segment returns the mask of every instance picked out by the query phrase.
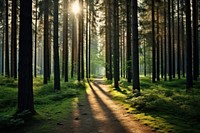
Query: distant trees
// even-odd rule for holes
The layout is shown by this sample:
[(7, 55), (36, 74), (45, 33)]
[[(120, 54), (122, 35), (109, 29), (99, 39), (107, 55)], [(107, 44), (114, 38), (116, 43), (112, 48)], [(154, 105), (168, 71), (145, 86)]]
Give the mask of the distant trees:
[[(16, 78), (19, 73), (19, 110), (29, 109), (34, 113), (32, 87), (32, 64), (34, 64), (34, 78), (38, 74), (43, 74), (44, 82), (46, 85), (50, 79), (51, 70), (54, 73), (54, 90), (60, 90), (60, 62), (62, 62), (62, 75), (66, 83), (69, 79), (69, 73), (71, 70), (71, 78), (77, 78), (79, 81), (84, 80), (86, 72), (86, 78), (90, 78), (91, 74), (102, 73), (104, 64), (105, 68), (105, 75), (108, 80), (114, 80), (114, 86), (119, 89), (120, 75), (133, 85), (133, 89), (140, 91), (139, 72), (143, 72), (145, 76), (152, 75), (152, 83), (156, 82), (160, 80), (172, 80), (177, 77), (178, 79), (186, 77), (187, 82), (186, 87), (189, 93), (193, 85), (193, 80), (198, 80), (199, 74), (199, 63), (198, 16), (199, 4), (197, 0), (177, 0), (179, 1), (166, 0), (162, 1), (148, 0), (135, 1), (127, 0), (107, 0), (101, 1), (79, 0), (79, 5), (82, 10), (77, 14), (73, 14), (70, 8), (74, 1), (62, 0), (63, 4), (59, 5), (59, 0), (24, 1), (20, 0), (20, 21), (18, 21), (18, 1), (12, 0), (8, 1), (0, 1), (0, 16), (1, 20), (0, 24), (1, 34), (0, 49), (1, 71), (4, 76)], [(28, 97), (21, 96), (28, 91)], [(35, 33), (34, 48), (32, 37)], [(18, 33), (18, 23), (20, 23), (20, 33)], [(53, 70), (50, 68), (53, 63)], [(34, 57), (34, 62), (32, 62), (32, 57)], [(53, 50), (51, 45), (53, 41)], [(102, 60), (105, 55), (105, 61)]]

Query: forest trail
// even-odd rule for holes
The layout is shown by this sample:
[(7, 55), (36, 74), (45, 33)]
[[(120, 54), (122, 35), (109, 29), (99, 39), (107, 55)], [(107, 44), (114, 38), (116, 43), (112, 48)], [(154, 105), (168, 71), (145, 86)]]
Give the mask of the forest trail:
[(128, 112), (121, 104), (117, 103), (111, 99), (111, 97), (108, 92), (109, 88), (108, 87), (104, 82), (103, 79), (95, 79), (95, 80), (89, 83), (90, 87), (90, 89), (86, 91), (85, 95), (85, 99), (82, 99), (78, 102), (77, 107), (67, 119), (64, 123), (56, 128), (56, 132), (63, 133), (150, 133), (155, 132), (150, 128), (144, 125), (140, 124), (140, 122), (133, 119), (133, 115), (128, 113)]

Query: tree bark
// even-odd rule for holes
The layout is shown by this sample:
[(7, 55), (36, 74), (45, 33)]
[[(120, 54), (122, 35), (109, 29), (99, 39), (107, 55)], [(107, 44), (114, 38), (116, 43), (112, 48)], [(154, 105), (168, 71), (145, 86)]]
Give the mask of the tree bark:
[(43, 79), (44, 77), (43, 82), (45, 84), (47, 84), (48, 80), (48, 66), (49, 68), (48, 63), (48, 58), (49, 60), (48, 51), (48, 47), (49, 49), (48, 44), (49, 43), (48, 40), (49, 42), (48, 38), (48, 34), (49, 26), (48, 28), (49, 22), (49, 18), (48, 20), (49, 14), (48, 15), (49, 7), (49, 2), (50, 1), (46, 0), (45, 1), (44, 5), (45, 4), (44, 19), (44, 48), (43, 46), (44, 52), (44, 75)]
[(164, 0), (164, 63), (165, 61), (164, 66), (164, 80), (167, 81), (167, 33), (166, 35), (167, 32), (167, 28), (166, 30), (167, 24), (167, 16), (166, 9), (167, 3), (166, 5), (166, 0)]
[(186, 12), (186, 36), (187, 34), (186, 40), (187, 54), (186, 58), (187, 56), (187, 72), (186, 79), (187, 83), (186, 87), (187, 91), (186, 89), (187, 92), (191, 91), (192, 87), (193, 87), (192, 66), (192, 44), (191, 29), (191, 15), (190, 4), (190, 0), (186, 0), (185, 2)]
[(157, 37), (157, 42), (156, 46), (158, 47), (156, 47), (157, 53), (157, 81), (160, 81), (160, 42), (159, 37), (160, 39), (159, 30), (159, 8), (157, 5), (157, 35), (156, 39)]
[(197, 16), (198, 8), (198, 2), (196, 0), (192, 0), (193, 5), (192, 3), (193, 14), (192, 19), (193, 17), (193, 79), (196, 80), (197, 80), (197, 79), (199, 75), (199, 54), (198, 50), (199, 52), (198, 39), (198, 14)]
[(54, 46), (53, 44), (54, 48), (54, 90), (60, 90), (60, 74), (59, 59), (59, 55), (58, 40), (58, 1), (60, 0), (54, 0)]
[(138, 48), (139, 50), (138, 35), (138, 17), (137, 15), (138, 11), (137, 0), (133, 0), (133, 8), (132, 12), (133, 18), (132, 17), (133, 23), (132, 31), (133, 33), (133, 37), (132, 35), (133, 39), (132, 50), (133, 51), (132, 58), (133, 75), (133, 91), (137, 89), (138, 91), (139, 92), (140, 92), (140, 88), (139, 73), (139, 52)]
[(180, 57), (181, 59), (180, 50), (180, 9), (179, 11), (180, 4), (179, 0), (177, 2), (177, 28), (178, 26), (177, 33), (177, 69), (178, 79), (180, 79)]
[(119, 77), (119, 36), (118, 21), (119, 21), (118, 18), (118, 0), (114, 1), (113, 2), (113, 58), (114, 74), (114, 87), (117, 89), (119, 89), (119, 83), (118, 85)]
[(17, 0), (12, 0), (12, 22), (11, 37), (11, 77), (16, 78), (17, 78)]
[(132, 65), (131, 58), (131, 16), (130, 18), (131, 14), (130, 16), (131, 8), (131, 0), (127, 0), (126, 7), (127, 27), (127, 41), (126, 39), (127, 44), (126, 47), (127, 45), (126, 51), (127, 49), (126, 54), (126, 58), (127, 56), (126, 60), (127, 64), (126, 66), (127, 80), (130, 84), (131, 82), (132, 77), (131, 70), (131, 63)]
[(168, 72), (170, 82), (172, 79), (172, 56), (171, 47), (172, 49), (171, 44), (171, 21), (170, 23), (171, 19), (171, 17), (170, 8), (171, 10), (170, 5), (170, 0), (168, 0)]
[(154, 9), (155, 5), (154, 0), (152, 0), (152, 81), (154, 84), (156, 77), (156, 64), (155, 57), (156, 59), (155, 54), (155, 25), (154, 21), (155, 23), (155, 18)]
[(18, 89), (18, 111), (19, 113), (22, 112), (26, 110), (28, 110), (33, 114), (35, 113), (33, 101), (33, 87), (32, 68), (32, 0), (20, 0), (20, 27), (19, 46), (19, 70)]
[(8, 0), (6, 0), (6, 28), (5, 43), (5, 76), (10, 77), (10, 72), (9, 57), (9, 25), (8, 20), (9, 22), (8, 17), (8, 11), (9, 9)]
[(36, 9), (36, 13), (35, 26), (35, 50), (34, 63), (34, 77), (37, 77), (37, 30), (38, 16), (38, 8), (37, 10), (38, 4), (38, 0), (36, 0), (36, 7), (35, 5)]

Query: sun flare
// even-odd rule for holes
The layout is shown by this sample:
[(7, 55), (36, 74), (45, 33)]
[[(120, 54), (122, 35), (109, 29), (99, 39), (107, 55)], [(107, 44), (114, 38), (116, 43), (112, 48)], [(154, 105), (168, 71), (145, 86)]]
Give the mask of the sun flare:
[(78, 14), (80, 12), (80, 8), (79, 3), (80, 2), (76, 1), (72, 4), (72, 11), (74, 14)]

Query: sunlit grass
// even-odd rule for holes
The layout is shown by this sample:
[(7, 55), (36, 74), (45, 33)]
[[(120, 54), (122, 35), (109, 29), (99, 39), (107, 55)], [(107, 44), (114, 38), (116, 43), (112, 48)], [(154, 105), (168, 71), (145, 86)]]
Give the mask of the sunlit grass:
[[(1, 77), (0, 82), (1, 86), (0, 87), (0, 130), (4, 127), (11, 127), (10, 129), (20, 128), (22, 125), (25, 131), (28, 132), (32, 133), (43, 132), (53, 132), (57, 123), (62, 122), (73, 109), (74, 106), (77, 101), (78, 97), (84, 93), (86, 87), (84, 82), (78, 82), (74, 80), (70, 80), (68, 83), (62, 82), (61, 83), (61, 90), (55, 92), (53, 88), (53, 84), (52, 81), (46, 85), (43, 84), (43, 78), (39, 76), (39, 77), (35, 78), (33, 83), (34, 85), (33, 89), (34, 93), (34, 103), (35, 109), (37, 113), (32, 118), (27, 120), (19, 119), (16, 120), (12, 115), (16, 113), (17, 105), (17, 92), (18, 92), (16, 80), (7, 78)], [(9, 86), (6, 84), (9, 83)]]
[(116, 90), (111, 86), (110, 92), (115, 100), (122, 102), (125, 106), (129, 108), (130, 113), (134, 114), (135, 118), (143, 123), (143, 124), (148, 125), (160, 132), (199, 132), (200, 128), (199, 121), (200, 123), (200, 97), (199, 82), (195, 82), (193, 91), (189, 94), (186, 93), (185, 83), (185, 79), (178, 80), (176, 79), (170, 82), (170, 81), (164, 82), (166, 81), (161, 81), (157, 83), (152, 84), (150, 78), (142, 77), (141, 80), (141, 95), (136, 94), (132, 94), (132, 88), (131, 84), (126, 82), (126, 80), (120, 80), (120, 91)]

